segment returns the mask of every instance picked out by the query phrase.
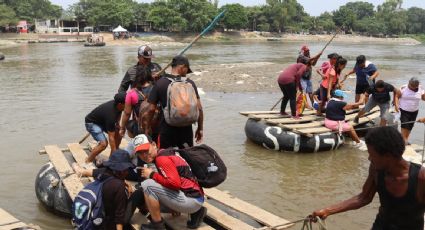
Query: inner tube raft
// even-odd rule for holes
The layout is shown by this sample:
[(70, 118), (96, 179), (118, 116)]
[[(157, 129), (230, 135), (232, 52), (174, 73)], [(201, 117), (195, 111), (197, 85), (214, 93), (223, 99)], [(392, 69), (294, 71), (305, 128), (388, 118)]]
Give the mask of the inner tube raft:
[(302, 135), (289, 131), (284, 131), (281, 127), (268, 125), (261, 121), (257, 121), (253, 119), (248, 119), (245, 126), (245, 132), (248, 139), (268, 149), (271, 149), (279, 151), (286, 151), (308, 153), (324, 151), (334, 150), (340, 147), (344, 143), (345, 137), (336, 133), (330, 133), (316, 134), (310, 137)]
[(4, 54), (2, 53), (0, 53), (0, 60), (4, 60), (5, 58)]
[(93, 47), (100, 46), (104, 46), (107, 44), (104, 42), (97, 42), (95, 43), (85, 43), (84, 46), (87, 47)]
[(49, 162), (42, 166), (42, 167), (37, 175), (35, 182), (35, 192), (38, 199), (48, 210), (60, 215), (67, 216), (67, 217), (71, 216), (71, 208), (73, 203), (65, 187), (62, 183), (60, 178), (52, 163)]

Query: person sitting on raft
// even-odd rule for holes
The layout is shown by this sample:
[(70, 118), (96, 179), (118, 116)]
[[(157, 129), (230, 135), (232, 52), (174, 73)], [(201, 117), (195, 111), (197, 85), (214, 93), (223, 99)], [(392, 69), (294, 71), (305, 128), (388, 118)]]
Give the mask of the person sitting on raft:
[(290, 106), (292, 118), (296, 119), (300, 119), (299, 115), (296, 112), (296, 99), (297, 87), (302, 93), (302, 88), (300, 82), (300, 78), (304, 75), (307, 70), (307, 65), (300, 63), (295, 63), (297, 64), (292, 64), (282, 71), (278, 78), (278, 83), (283, 95), (280, 112), (281, 115), (289, 115), (285, 111), (288, 101), (290, 102)]
[(364, 149), (365, 145), (364, 141), (360, 140), (353, 126), (345, 121), (346, 111), (356, 108), (361, 104), (358, 103), (349, 104), (343, 100), (348, 96), (341, 90), (335, 90), (332, 98), (328, 102), (326, 108), (325, 126), (333, 131), (339, 131), (340, 133), (347, 132), (354, 141), (353, 146)]
[(340, 56), (337, 60), (335, 64), (335, 65), (328, 69), (325, 78), (322, 82), (320, 86), (320, 91), (321, 89), (320, 95), (322, 102), (319, 107), (319, 109), (317, 112), (317, 116), (322, 116), (322, 111), (326, 103), (331, 96), (331, 92), (337, 88), (340, 88), (339, 83), (339, 77), (342, 71), (345, 67), (347, 63), (346, 59)]

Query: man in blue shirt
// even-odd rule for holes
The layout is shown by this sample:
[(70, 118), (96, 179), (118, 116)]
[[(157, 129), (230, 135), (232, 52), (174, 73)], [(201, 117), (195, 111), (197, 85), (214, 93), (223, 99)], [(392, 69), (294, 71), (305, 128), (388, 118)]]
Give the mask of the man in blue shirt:
[[(356, 64), (353, 69), (353, 70), (346, 74), (341, 82), (341, 83), (345, 81), (348, 76), (354, 73), (356, 73), (356, 77), (355, 102), (359, 102), (361, 95), (365, 93), (368, 88), (373, 84), (375, 83), (375, 79), (379, 76), (379, 73), (377, 68), (374, 64), (369, 61), (367, 61), (365, 55), (361, 55), (356, 58)], [(367, 103), (368, 98), (365, 98), (365, 102)]]

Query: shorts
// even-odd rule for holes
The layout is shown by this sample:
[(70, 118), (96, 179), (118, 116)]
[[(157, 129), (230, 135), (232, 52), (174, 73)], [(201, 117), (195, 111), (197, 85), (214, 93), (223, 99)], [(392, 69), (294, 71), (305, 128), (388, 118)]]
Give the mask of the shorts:
[(345, 132), (350, 131), (352, 128), (352, 126), (348, 123), (345, 121), (336, 121), (325, 118), (325, 123), (324, 123), (326, 128), (333, 130), (331, 131), (336, 131)]
[(304, 93), (308, 93), (309, 94), (313, 93), (313, 89), (312, 82), (311, 80), (308, 80), (301, 78), (300, 81), (301, 86), (304, 92)]
[(385, 103), (378, 103), (374, 100), (373, 95), (372, 98), (371, 96), (363, 109), (366, 112), (368, 112), (372, 110), (375, 106), (379, 106), (380, 110), (380, 118), (383, 119), (388, 120), (389, 114), (390, 103), (389, 101)]
[[(414, 122), (412, 121), (416, 121), (416, 120), (418, 113), (419, 110), (412, 112), (407, 111), (400, 109), (400, 116), (401, 128), (402, 128), (406, 129), (410, 131), (412, 130), (414, 126)], [(405, 122), (410, 122), (412, 123), (404, 124), (402, 123), (407, 123)]]
[(364, 94), (369, 87), (370, 87), (369, 84), (356, 84), (355, 93), (356, 94)]
[(152, 179), (145, 179), (141, 184), (142, 190), (143, 188), (144, 193), (156, 200), (159, 201), (161, 207), (161, 211), (167, 211), (163, 209), (166, 208), (179, 212), (184, 213), (193, 213), (197, 211), (202, 207), (204, 200), (202, 196), (198, 198), (187, 197), (181, 190), (173, 190), (165, 187)]
[(85, 123), (86, 129), (91, 135), (95, 141), (100, 142), (107, 141), (106, 137), (101, 127), (94, 123)]
[(193, 134), (192, 125), (185, 127), (177, 127), (169, 126), (164, 119), (162, 124), (161, 122), (160, 133), (158, 139), (159, 144), (160, 148), (165, 149), (165, 148), (174, 147), (181, 149), (188, 147), (192, 147), (194, 143), (193, 140)]

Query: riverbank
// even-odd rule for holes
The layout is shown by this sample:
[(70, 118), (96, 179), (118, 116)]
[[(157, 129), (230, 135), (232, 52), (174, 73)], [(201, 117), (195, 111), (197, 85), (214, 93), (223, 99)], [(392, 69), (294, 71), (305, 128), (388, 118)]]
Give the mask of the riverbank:
[[(291, 34), (274, 34), (266, 32), (234, 32), (216, 32), (208, 34), (202, 40), (206, 42), (218, 42), (257, 41), (272, 42), (328, 42), (333, 35), (313, 35)], [(184, 34), (176, 33), (147, 33), (149, 34), (140, 33), (138, 37), (122, 40), (114, 40), (111, 33), (101, 33), (105, 40), (106, 45), (113, 46), (119, 45), (122, 46), (133, 46), (143, 44), (148, 44), (152, 46), (183, 46), (191, 41), (197, 34), (191, 33)], [(0, 34), (0, 48), (13, 46), (19, 43), (56, 42), (80, 42), (86, 40), (86, 36), (79, 35), (33, 34), (15, 34), (10, 33), (6, 34)], [(420, 35), (413, 35), (397, 38), (382, 38), (354, 35), (348, 35), (340, 34), (335, 37), (334, 42), (357, 44), (367, 43), (403, 45), (417, 45), (424, 41), (425, 37)]]

